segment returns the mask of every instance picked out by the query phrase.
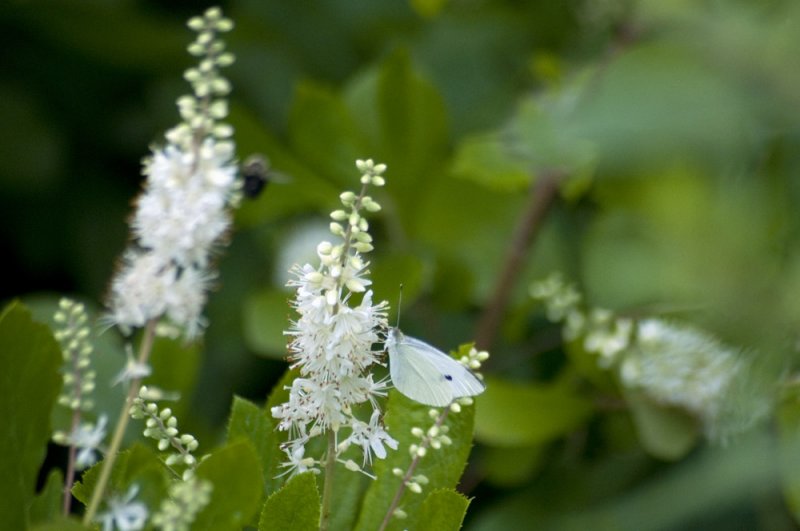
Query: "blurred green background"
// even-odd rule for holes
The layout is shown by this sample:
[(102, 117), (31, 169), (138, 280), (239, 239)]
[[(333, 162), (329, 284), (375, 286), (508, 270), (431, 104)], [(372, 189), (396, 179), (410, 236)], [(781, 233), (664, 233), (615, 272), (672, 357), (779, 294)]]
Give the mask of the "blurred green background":
[[(528, 284), (557, 269), (578, 282), (591, 304), (639, 315), (669, 313), (744, 351), (766, 377), (785, 382), (796, 365), (800, 277), (798, 202), (800, 190), (800, 5), (792, 1), (700, 1), (281, 0), (241, 0), (221, 3), (237, 26), (226, 40), (237, 61), (227, 72), (234, 86), (231, 115), (240, 157), (263, 152), (290, 181), (274, 185), (239, 209), (231, 244), (219, 258), (220, 279), (208, 307), (210, 325), (199, 357), (172, 375), (193, 395), (180, 422), (202, 440), (215, 441), (235, 394), (262, 401), (283, 372), (289, 293), (284, 286), (291, 263), (311, 259), (340, 191), (356, 186), (356, 157), (388, 163), (387, 186), (376, 197), (385, 207), (372, 223), (376, 250), (371, 258), (376, 298), (397, 301), (399, 283), (404, 283), (403, 330), (445, 349), (473, 340), (503, 273), (516, 228), (524, 224), (524, 213), (545, 199), (528, 191), (554, 175), (563, 177), (532, 246), (517, 245), (523, 259), (490, 346), (489, 392), (478, 401), (477, 443), (461, 488), (473, 499), (466, 529), (794, 529), (800, 497), (797, 435), (800, 415), (795, 394), (775, 383), (780, 414), (723, 447), (697, 441), (669, 460), (641, 443), (642, 417), (633, 418), (618, 388), (595, 381), (563, 353), (559, 331), (528, 296)], [(127, 237), (126, 219), (141, 182), (140, 160), (178, 119), (174, 101), (188, 90), (180, 75), (192, 62), (184, 48), (192, 37), (184, 21), (209, 5), (187, 1), (8, 1), (0, 10), (0, 237), (5, 252), (2, 299), (67, 293), (100, 304)]]

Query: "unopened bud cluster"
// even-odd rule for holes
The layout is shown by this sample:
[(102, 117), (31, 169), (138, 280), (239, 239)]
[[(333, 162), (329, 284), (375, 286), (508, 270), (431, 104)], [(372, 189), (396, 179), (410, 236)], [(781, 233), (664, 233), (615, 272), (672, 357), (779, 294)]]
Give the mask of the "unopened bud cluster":
[(223, 17), (220, 8), (213, 7), (206, 10), (202, 17), (194, 17), (188, 21), (188, 27), (197, 33), (196, 39), (188, 47), (189, 53), (199, 59), (198, 66), (185, 70), (184, 77), (191, 85), (193, 94), (180, 97), (177, 102), (179, 112), (183, 121), (180, 125), (172, 129), (167, 137), (169, 141), (188, 150), (192, 147), (198, 137), (202, 138), (209, 135), (221, 140), (229, 138), (233, 135), (233, 128), (223, 121), (228, 115), (228, 104), (227, 97), (231, 90), (230, 82), (220, 74), (220, 68), (230, 66), (234, 61), (234, 56), (225, 50), (225, 42), (218, 38), (218, 34), (228, 32), (234, 27), (230, 19)]
[(489, 359), (490, 355), (488, 351), (479, 351), (473, 345), (466, 354), (461, 356), (458, 360), (460, 363), (472, 371), (477, 371), (481, 369), (483, 362)]
[(84, 305), (63, 297), (59, 303), (59, 307), (54, 316), (54, 320), (58, 328), (53, 334), (61, 346), (64, 363), (62, 370), (63, 376), (63, 385), (61, 393), (58, 399), (59, 404), (74, 411), (90, 411), (94, 406), (94, 402), (91, 397), (95, 384), (96, 373), (91, 366), (91, 355), (93, 351), (88, 323), (88, 318)]
[(363, 186), (362, 192), (359, 196), (349, 190), (340, 195), (340, 199), (344, 208), (332, 212), (330, 216), (333, 220), (330, 225), (330, 229), (333, 234), (344, 238), (346, 244), (360, 253), (370, 252), (373, 248), (371, 244), (372, 238), (368, 232), (369, 225), (366, 219), (360, 215), (360, 210), (364, 209), (370, 212), (377, 212), (382, 208), (372, 197), (364, 194), (367, 186), (371, 185), (379, 187), (385, 185), (385, 180), (381, 175), (386, 169), (386, 164), (374, 164), (373, 160), (369, 159), (365, 161), (359, 159), (356, 164), (358, 169), (363, 173), (360, 180)]
[(174, 481), (169, 488), (169, 498), (163, 501), (158, 512), (154, 514), (151, 521), (154, 527), (163, 531), (189, 531), (198, 513), (210, 502), (213, 486), (211, 482), (193, 476), (184, 481)]
[(147, 399), (152, 395), (146, 386), (142, 386), (138, 397), (134, 399), (129, 411), (132, 418), (137, 419), (145, 419), (145, 426), (144, 435), (157, 441), (157, 446), (160, 451), (165, 452), (172, 448), (172, 452), (166, 457), (165, 462), (167, 466), (184, 465), (188, 468), (184, 474), (185, 478), (191, 477), (191, 473), (198, 462), (192, 452), (197, 449), (199, 442), (190, 434), (179, 434), (177, 419), (170, 408), (159, 409), (158, 404)]

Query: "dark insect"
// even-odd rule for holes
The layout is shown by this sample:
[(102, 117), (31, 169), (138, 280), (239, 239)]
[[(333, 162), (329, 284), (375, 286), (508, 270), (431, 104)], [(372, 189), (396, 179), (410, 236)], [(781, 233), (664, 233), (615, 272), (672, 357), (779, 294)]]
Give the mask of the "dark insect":
[(244, 195), (249, 198), (254, 199), (260, 195), (271, 179), (271, 171), (269, 162), (267, 158), (261, 155), (252, 155), (243, 162), (241, 168), (241, 173), (243, 180), (242, 190)]

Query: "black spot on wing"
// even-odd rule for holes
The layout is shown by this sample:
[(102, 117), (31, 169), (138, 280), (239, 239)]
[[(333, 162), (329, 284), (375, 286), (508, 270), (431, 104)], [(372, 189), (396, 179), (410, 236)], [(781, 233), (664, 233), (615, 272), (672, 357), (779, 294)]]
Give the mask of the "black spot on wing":
[(444, 374), (444, 379), (448, 381), (452, 381), (453, 379), (453, 377), (449, 374)]

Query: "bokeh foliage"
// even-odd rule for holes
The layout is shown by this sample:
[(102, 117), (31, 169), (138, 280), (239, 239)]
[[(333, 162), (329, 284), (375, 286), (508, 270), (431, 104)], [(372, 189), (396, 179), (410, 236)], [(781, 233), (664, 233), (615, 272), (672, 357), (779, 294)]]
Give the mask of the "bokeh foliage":
[[(271, 420), (234, 393), (261, 404), (285, 369), (283, 331), (291, 314), (285, 282), (289, 265), (307, 257), (326, 230), (326, 216), (341, 189), (351, 186), (354, 159), (370, 157), (389, 165), (372, 261), (376, 296), (393, 302), (404, 284), (403, 330), (446, 349), (471, 340), (497, 284), (531, 187), (553, 173), (562, 177), (560, 192), (523, 264), (491, 350), (489, 390), (476, 403), (476, 445), (460, 488), (472, 498), (466, 529), (729, 529), (791, 529), (798, 512), (798, 398), (782, 384), (795, 368), (800, 279), (797, 202), (800, 197), (800, 7), (794, 2), (611, 0), (570, 2), (477, 0), (320, 0), (315, 2), (240, 0), (222, 4), (237, 26), (228, 43), (239, 59), (231, 69), (232, 115), (240, 156), (263, 152), (289, 181), (274, 184), (239, 211), (231, 245), (219, 260), (220, 278), (208, 310), (211, 326), (200, 350), (180, 352), (183, 372), (157, 368), (166, 385), (184, 391), (180, 422), (212, 447), (224, 440), (226, 416), (234, 411), (228, 434), (242, 421), (268, 428)], [(175, 121), (174, 99), (185, 90), (178, 75), (190, 61), (183, 49), (188, 35), (174, 30), (202, 7), (189, 2), (7, 1), (0, 9), (0, 27), (6, 43), (0, 71), (0, 229), (7, 271), (2, 297), (41, 301), (51, 292), (72, 293), (100, 302), (127, 234), (125, 220), (140, 181), (139, 162), (150, 142)], [(623, 393), (574, 346), (563, 347), (558, 333), (528, 296), (528, 284), (557, 268), (578, 282), (592, 304), (634, 315), (667, 315), (703, 328), (752, 358), (759, 378), (773, 383), (780, 402), (779, 430), (769, 421), (723, 448), (697, 440), (681, 415)], [(110, 367), (122, 365), (122, 350), (109, 339)], [(251, 441), (253, 458), (260, 457), (258, 441)], [(267, 477), (249, 479), (270, 489)]]

